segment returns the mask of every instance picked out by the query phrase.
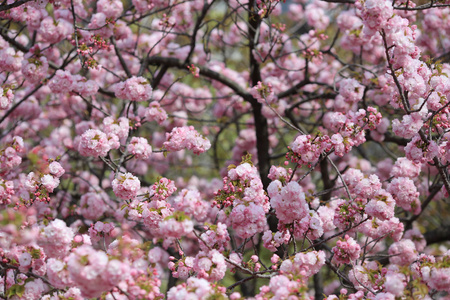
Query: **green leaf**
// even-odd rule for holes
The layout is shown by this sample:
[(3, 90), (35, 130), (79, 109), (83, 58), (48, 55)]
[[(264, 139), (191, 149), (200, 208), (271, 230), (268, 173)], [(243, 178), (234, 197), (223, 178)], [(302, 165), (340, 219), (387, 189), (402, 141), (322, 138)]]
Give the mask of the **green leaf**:
[(41, 255), (41, 251), (38, 249), (32, 249), (30, 253), (31, 257), (34, 259), (39, 259)]
[(23, 285), (18, 285), (16, 289), (16, 295), (20, 297), (22, 297), (25, 291), (25, 286)]
[(22, 297), (25, 291), (25, 286), (23, 285), (15, 284), (11, 286), (11, 287), (8, 291), (7, 298), (8, 296), (8, 298), (13, 296), (16, 295), (19, 297)]
[(89, 264), (89, 260), (88, 255), (83, 255), (85, 256), (81, 256), (79, 262), (80, 264), (85, 266)]

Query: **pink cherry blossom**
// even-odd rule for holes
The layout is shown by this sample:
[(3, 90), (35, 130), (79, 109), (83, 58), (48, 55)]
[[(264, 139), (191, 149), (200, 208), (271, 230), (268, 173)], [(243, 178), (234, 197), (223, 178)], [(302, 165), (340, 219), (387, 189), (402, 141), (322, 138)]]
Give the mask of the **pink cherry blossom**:
[(123, 174), (119, 174), (116, 179), (113, 180), (111, 184), (114, 192), (116, 196), (124, 200), (129, 199), (133, 199), (137, 194), (140, 188), (140, 182), (138, 178), (134, 176), (130, 173), (127, 173)]
[(101, 156), (105, 156), (111, 148), (105, 133), (99, 130), (95, 129), (90, 129), (81, 135), (81, 137), (78, 149), (81, 155), (86, 156), (95, 156), (93, 157)]
[(414, 243), (408, 239), (404, 239), (400, 241), (392, 244), (389, 248), (389, 255), (391, 255), (390, 260), (391, 263), (403, 266), (407, 266), (411, 264), (415, 260), (417, 256), (417, 252)]
[(185, 149), (192, 150), (195, 154), (199, 154), (204, 152), (208, 150), (211, 146), (211, 145), (208, 139), (202, 136), (195, 130), (193, 126), (187, 127), (177, 127), (173, 129), (171, 133), (166, 133), (166, 142), (164, 142), (164, 146), (168, 152), (179, 151)]
[(152, 152), (152, 148), (148, 143), (147, 139), (140, 137), (132, 137), (130, 142), (127, 147), (128, 152), (132, 154), (138, 159), (148, 159), (150, 156)]
[(346, 235), (344, 240), (338, 240), (336, 246), (331, 250), (334, 254), (333, 259), (338, 263), (345, 264), (354, 263), (359, 257), (361, 252), (361, 248), (357, 242), (352, 238)]
[(59, 93), (61, 94), (70, 92), (72, 90), (74, 86), (74, 82), (72, 74), (68, 71), (57, 70), (55, 75), (48, 83), (49, 88), (55, 93)]
[(5, 88), (0, 87), (0, 110), (4, 110), (8, 109), (14, 98), (14, 95), (11, 89), (5, 87)]
[(145, 118), (150, 121), (155, 121), (159, 124), (162, 124), (168, 117), (166, 111), (162, 108), (158, 102), (152, 101), (149, 105), (149, 106), (145, 111)]
[(56, 219), (46, 226), (43, 231), (40, 238), (39, 245), (43, 247), (47, 255), (50, 257), (61, 259), (67, 256), (71, 248), (71, 243), (74, 237), (74, 233), (72, 229), (66, 226), (65, 222), (61, 220)]
[(141, 102), (150, 100), (152, 96), (152, 88), (146, 78), (140, 77), (132, 77), (123, 82), (118, 83), (115, 87), (115, 92), (117, 97), (121, 99), (126, 100)]

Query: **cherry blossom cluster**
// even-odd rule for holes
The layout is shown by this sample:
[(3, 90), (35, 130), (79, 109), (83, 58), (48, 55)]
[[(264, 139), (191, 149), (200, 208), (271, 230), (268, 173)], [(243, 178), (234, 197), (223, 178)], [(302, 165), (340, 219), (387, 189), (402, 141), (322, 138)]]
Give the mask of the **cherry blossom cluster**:
[(166, 140), (163, 145), (166, 150), (170, 152), (178, 151), (186, 149), (192, 150), (196, 154), (200, 154), (208, 150), (212, 146), (208, 139), (199, 134), (194, 128), (193, 126), (186, 126), (184, 127), (177, 127), (173, 129), (170, 133), (166, 133)]
[(152, 88), (149, 83), (148, 80), (142, 77), (132, 77), (123, 82), (118, 83), (115, 87), (115, 93), (118, 98), (126, 100), (139, 102), (146, 101), (150, 100), (152, 96)]
[(145, 118), (149, 121), (155, 121), (159, 124), (161, 125), (168, 117), (166, 111), (162, 108), (158, 102), (154, 101), (152, 101), (149, 105), (149, 106), (145, 111)]
[(102, 126), (102, 130), (98, 129), (90, 124), (80, 124), (79, 130), (81, 131), (84, 127), (89, 128), (76, 141), (79, 153), (83, 156), (91, 156), (95, 157), (100, 156), (105, 157), (111, 149), (119, 149), (121, 142), (125, 141), (129, 134), (130, 128), (130, 119), (123, 117), (119, 118), (116, 120), (110, 116), (103, 119)]
[(262, 104), (271, 104), (277, 101), (276, 97), (272, 88), (272, 84), (269, 82), (266, 86), (263, 82), (259, 82), (256, 86), (252, 88), (250, 92), (255, 99)]
[(325, 253), (322, 251), (312, 251), (305, 253), (298, 253), (293, 257), (289, 259), (285, 260), (281, 263), (280, 270), (284, 274), (288, 275), (292, 275), (294, 278), (299, 275), (303, 278), (308, 278), (319, 272), (321, 268), (325, 263)]
[(197, 272), (197, 278), (204, 278), (211, 282), (219, 281), (224, 277), (227, 268), (226, 263), (222, 254), (215, 249), (206, 252), (200, 251), (195, 258), (193, 266), (193, 271)]
[(284, 187), (281, 182), (277, 180), (272, 181), (268, 188), (268, 194), (270, 198), (270, 202), (271, 206), (275, 210), (277, 218), (284, 224), (290, 224), (295, 221), (299, 221), (305, 218), (308, 213), (309, 209), (308, 205), (305, 199), (305, 194), (302, 189), (302, 188), (297, 182), (293, 181), (286, 184)]
[(155, 200), (165, 200), (177, 190), (174, 181), (171, 180), (167, 178), (160, 178), (159, 181), (152, 185), (150, 189), (151, 189), (152, 193), (151, 197)]
[(5, 181), (4, 179), (0, 179), (0, 203), (3, 204), (7, 204), (11, 203), (11, 196), (14, 195), (15, 191), (14, 190), (14, 183), (11, 181)]
[(152, 147), (148, 144), (148, 140), (142, 137), (132, 137), (131, 141), (130, 142), (127, 147), (127, 149), (129, 153), (134, 155), (135, 158), (140, 159), (148, 159), (150, 156), (152, 152)]
[(101, 217), (106, 210), (106, 206), (105, 205), (110, 197), (106, 193), (102, 192), (94, 191), (90, 191), (81, 196), (80, 202), (79, 213), (83, 215), (86, 219), (95, 220)]
[[(299, 135), (290, 145), (286, 158), (293, 162), (301, 164), (311, 165), (317, 163), (322, 153), (333, 150), (336, 155), (343, 156), (352, 150), (352, 148), (360, 145), (366, 141), (365, 134), (365, 129), (375, 130), (381, 123), (382, 117), (376, 108), (368, 107), (367, 110), (361, 109), (355, 112), (350, 111), (346, 114), (339, 112), (330, 112), (325, 115), (324, 122), (324, 127), (335, 133), (330, 136), (325, 134), (319, 134), (315, 136), (307, 135)], [(345, 97), (356, 97), (349, 94)]]
[(449, 292), (449, 285), (448, 287), (449, 279), (448, 273), (449, 271), (449, 253), (447, 250), (441, 258), (436, 258), (431, 255), (422, 254), (418, 257), (417, 262), (414, 262), (412, 266), (413, 274), (414, 278), (421, 278), (426, 284), (429, 288), (438, 291), (445, 291)]
[(2, 43), (4, 47), (0, 50), (0, 65), (2, 70), (9, 72), (15, 72), (20, 70), (22, 59), (23, 61), (23, 52), (19, 51), (17, 51), (2, 39), (3, 43)]
[[(172, 275), (175, 278), (187, 279), (192, 271), (193, 269), (194, 261), (194, 257), (190, 257), (188, 256), (177, 260), (176, 262), (172, 261), (168, 262), (168, 268), (172, 271)], [(168, 258), (172, 260), (176, 258), (173, 257)]]
[(81, 135), (79, 142), (78, 150), (82, 156), (92, 156), (96, 157), (101, 156), (106, 156), (109, 151), (111, 150), (111, 146), (106, 134), (98, 129), (90, 129)]
[(52, 258), (63, 259), (68, 255), (71, 248), (71, 243), (74, 237), (74, 233), (72, 229), (67, 226), (63, 220), (56, 219), (43, 229), (38, 241), (39, 245), (43, 248), (47, 256)]
[(129, 199), (133, 199), (137, 194), (140, 188), (140, 182), (138, 178), (134, 176), (130, 173), (126, 173), (124, 174), (120, 174), (111, 182), (112, 188), (114, 192), (117, 197), (124, 200)]
[(48, 166), (48, 171), (38, 174), (31, 172), (26, 176), (26, 180), (24, 184), (27, 191), (32, 195), (29, 197), (29, 201), (24, 200), (18, 205), (23, 205), (30, 206), (34, 201), (43, 202), (50, 202), (50, 198), (49, 195), (59, 186), (60, 182), (60, 178), (65, 172), (65, 170), (58, 161), (52, 161)]
[[(177, 299), (186, 298), (191, 298), (198, 299), (212, 297), (226, 297), (224, 288), (210, 283), (206, 279), (192, 277), (188, 279), (185, 285), (179, 285), (169, 290), (167, 295), (167, 299), (173, 300)], [(238, 298), (233, 299), (239, 299), (239, 295)]]
[(195, 190), (183, 189), (177, 196), (172, 199), (172, 205), (176, 210), (183, 211), (187, 215), (200, 222), (204, 221), (207, 217), (208, 210), (209, 206), (210, 206), (208, 202), (204, 201), (199, 191)]
[(417, 215), (420, 211), (420, 202), (418, 198), (419, 194), (416, 187), (411, 179), (403, 177), (399, 177), (393, 179), (389, 185), (387, 191), (391, 193), (393, 196), (397, 205), (408, 211), (411, 211)]
[(127, 264), (115, 259), (110, 260), (104, 251), (97, 251), (87, 244), (79, 247), (68, 256), (67, 267), (71, 280), (81, 289), (83, 297), (99, 297), (104, 291), (108, 291), (126, 277), (129, 270)]
[(96, 242), (100, 241), (101, 237), (110, 236), (114, 228), (114, 223), (105, 223), (98, 221), (94, 224), (91, 224), (91, 226), (88, 231), (89, 232), (89, 236), (92, 242)]
[(286, 155), (286, 158), (293, 162), (301, 164), (310, 165), (316, 163), (323, 151), (330, 151), (330, 138), (327, 136), (319, 136), (313, 137), (310, 135), (299, 135), (293, 142), (290, 146), (289, 151)]
[(11, 140), (1, 146), (0, 151), (0, 174), (5, 174), (9, 171), (20, 165), (22, 161), (22, 158), (20, 154), (24, 152), (25, 150), (23, 138), (19, 136), (14, 136)]
[(338, 240), (335, 247), (332, 250), (333, 254), (334, 254), (333, 258), (336, 263), (349, 264), (356, 261), (359, 257), (361, 252), (361, 248), (357, 242), (352, 238), (346, 235), (343, 240)]
[(229, 244), (230, 238), (227, 228), (225, 224), (219, 222), (217, 225), (210, 225), (207, 227), (205, 232), (201, 234), (200, 238), (200, 242), (199, 246), (203, 251), (207, 251), (209, 249), (216, 249), (220, 252), (223, 252)]
[[(223, 187), (215, 193), (215, 199), (214, 203), (220, 208), (225, 209), (220, 212), (220, 217), (228, 226), (232, 226), (236, 235), (242, 238), (249, 238), (255, 234), (263, 231), (266, 224), (265, 214), (269, 211), (270, 205), (257, 170), (251, 163), (247, 156), (239, 166), (231, 166), (226, 177), (223, 180)], [(226, 218), (225, 211), (227, 212), (228, 218)]]
[(1, 110), (5, 110), (9, 108), (14, 98), (14, 95), (11, 89), (7, 87), (0, 87), (0, 108)]
[(70, 71), (64, 71), (58, 70), (53, 78), (48, 82), (48, 86), (52, 92), (56, 93), (61, 94), (67, 93), (72, 91), (78, 93), (83, 96), (86, 97), (92, 96), (96, 94), (99, 88), (96, 82), (92, 80), (88, 80), (82, 76), (78, 75), (72, 75)]
[(265, 231), (262, 237), (263, 242), (265, 248), (273, 252), (276, 252), (279, 247), (284, 244), (288, 244), (291, 238), (291, 234), (288, 230), (282, 231), (278, 231), (274, 233), (272, 231), (268, 230), (266, 231)]
[(17, 1), (8, 0), (0, 5), (0, 299), (81, 300), (95, 298), (109, 300), (142, 299), (310, 299), (322, 296), (326, 299), (414, 299), (448, 298), (450, 291), (450, 251), (448, 247), (448, 198), (450, 190), (450, 66), (446, 49), (450, 48), (450, 9), (447, 2), (414, 3), (408, 0), (361, 0), (343, 5), (342, 1), (297, 0), (183, 1), (179, 0)]
[(284, 275), (278, 275), (271, 278), (269, 284), (261, 287), (260, 292), (256, 297), (256, 299), (263, 299), (271, 297), (277, 299), (287, 299), (291, 296), (292, 297), (305, 290), (305, 286), (300, 282), (298, 280), (292, 279)]

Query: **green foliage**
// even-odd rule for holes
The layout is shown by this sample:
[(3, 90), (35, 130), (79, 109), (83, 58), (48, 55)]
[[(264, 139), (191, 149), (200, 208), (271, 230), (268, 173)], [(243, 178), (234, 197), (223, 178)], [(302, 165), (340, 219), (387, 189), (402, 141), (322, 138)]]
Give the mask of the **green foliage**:
[(7, 297), (9, 298), (15, 296), (22, 297), (25, 291), (25, 286), (23, 285), (17, 284), (13, 284), (7, 291)]

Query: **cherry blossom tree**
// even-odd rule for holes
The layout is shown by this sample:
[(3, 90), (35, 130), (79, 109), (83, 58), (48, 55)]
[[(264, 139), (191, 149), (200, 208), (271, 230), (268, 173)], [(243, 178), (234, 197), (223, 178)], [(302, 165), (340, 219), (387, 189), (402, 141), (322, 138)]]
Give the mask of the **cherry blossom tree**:
[(449, 1), (371, 0), (177, 0), (103, 0), (93, 1), (3, 0), (0, 7), (0, 299), (79, 299), (374, 299), (446, 299), (450, 297), (450, 227), (449, 218), (450, 112), (450, 5)]

